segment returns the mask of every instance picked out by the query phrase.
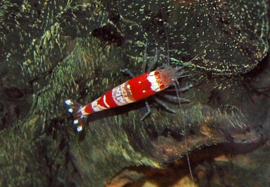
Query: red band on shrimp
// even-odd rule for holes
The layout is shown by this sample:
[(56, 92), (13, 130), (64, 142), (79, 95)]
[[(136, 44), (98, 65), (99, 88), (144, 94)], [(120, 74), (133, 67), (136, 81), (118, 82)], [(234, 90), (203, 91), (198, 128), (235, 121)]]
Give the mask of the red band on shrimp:
[(85, 106), (84, 109), (84, 113), (90, 114), (94, 112), (95, 112), (92, 107), (91, 104), (89, 104)]
[(111, 90), (105, 94), (106, 100), (107, 101), (105, 101), (107, 105), (111, 108), (113, 108), (119, 106), (114, 100), (113, 97), (113, 90)]
[(147, 78), (149, 74), (150, 73), (146, 73), (146, 74), (141, 75), (132, 79), (128, 81), (129, 86), (130, 84), (130, 88), (133, 98), (137, 101), (143, 99), (155, 94), (156, 92), (151, 89), (151, 82), (149, 82)]

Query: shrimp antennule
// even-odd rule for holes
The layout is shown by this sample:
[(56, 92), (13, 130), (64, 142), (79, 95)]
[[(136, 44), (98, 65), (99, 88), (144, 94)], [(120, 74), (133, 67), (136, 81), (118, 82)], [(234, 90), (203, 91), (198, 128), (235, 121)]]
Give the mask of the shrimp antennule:
[(83, 110), (83, 106), (80, 104), (71, 100), (65, 100), (65, 104), (69, 106), (68, 112), (73, 114), (74, 118), (75, 118), (73, 122), (74, 125), (79, 125), (77, 126), (77, 130), (78, 132), (82, 131), (84, 124), (86, 123), (87, 117), (88, 116), (84, 115)]

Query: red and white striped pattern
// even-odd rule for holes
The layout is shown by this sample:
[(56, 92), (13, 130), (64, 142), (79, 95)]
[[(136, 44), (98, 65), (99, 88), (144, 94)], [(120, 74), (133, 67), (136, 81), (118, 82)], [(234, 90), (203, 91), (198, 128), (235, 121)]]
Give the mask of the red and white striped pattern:
[(84, 121), (85, 123), (86, 116), (93, 113), (120, 106), (135, 102), (146, 98), (153, 95), (158, 92), (162, 91), (171, 85), (173, 81), (170, 76), (174, 71), (170, 68), (167, 69), (157, 70), (147, 73), (141, 75), (131, 79), (120, 85), (114, 88), (108, 92), (91, 103), (83, 107), (79, 104), (70, 100), (66, 100), (65, 103), (72, 107), (68, 111), (75, 114), (74, 115), (75, 118), (74, 123), (75, 124), (79, 123), (77, 130), (81, 132)]

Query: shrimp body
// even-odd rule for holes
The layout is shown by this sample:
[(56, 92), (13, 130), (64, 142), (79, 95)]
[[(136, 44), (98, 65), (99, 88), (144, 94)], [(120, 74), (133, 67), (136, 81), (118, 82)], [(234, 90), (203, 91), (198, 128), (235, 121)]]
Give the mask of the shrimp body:
[(66, 100), (65, 103), (70, 106), (69, 112), (74, 114), (75, 119), (73, 124), (79, 124), (76, 131), (81, 131), (84, 123), (85, 123), (87, 115), (97, 112), (112, 108), (129, 104), (149, 97), (167, 88), (173, 84), (181, 75), (178, 71), (178, 69), (167, 68), (161, 69), (142, 74), (127, 81), (109, 91), (97, 99), (85, 106), (80, 105), (80, 104), (70, 100)]

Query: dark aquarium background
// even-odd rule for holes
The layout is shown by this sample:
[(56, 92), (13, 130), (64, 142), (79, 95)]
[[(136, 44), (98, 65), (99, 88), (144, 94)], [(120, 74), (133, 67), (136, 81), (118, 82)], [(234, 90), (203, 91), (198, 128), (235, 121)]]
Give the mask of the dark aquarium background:
[[(269, 48), (269, 0), (93, 0), (0, 0), (0, 186), (23, 187), (48, 187), (181, 187), (245, 187), (270, 186), (269, 154), (270, 120), (270, 64), (268, 52)], [(173, 100), (177, 95), (173, 86), (166, 91), (167, 97), (162, 93), (156, 96), (174, 113), (169, 112), (151, 97), (147, 99), (152, 112), (144, 121), (139, 120), (146, 113), (145, 100), (90, 115), (83, 131), (78, 133), (73, 122), (73, 116), (68, 113), (64, 101), (69, 98), (86, 105), (111, 89), (130, 79), (120, 71), (127, 68), (136, 76), (144, 73), (155, 57), (158, 51), (158, 62), (152, 69), (171, 66), (172, 68), (183, 67), (181, 71), (187, 76), (178, 80), (181, 88), (192, 85), (190, 89), (180, 93), (180, 97), (190, 100), (180, 105)], [(146, 67), (142, 67), (145, 53), (148, 61)]]

